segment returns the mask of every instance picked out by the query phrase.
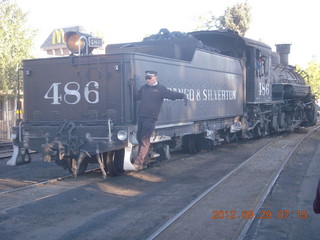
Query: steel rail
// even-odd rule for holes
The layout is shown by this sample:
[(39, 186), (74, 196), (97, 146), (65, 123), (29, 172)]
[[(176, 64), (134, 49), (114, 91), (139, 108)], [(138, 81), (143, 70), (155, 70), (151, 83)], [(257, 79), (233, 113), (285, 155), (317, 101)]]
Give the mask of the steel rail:
[(12, 146), (12, 142), (8, 142), (0, 141), (0, 159), (4, 158), (9, 157), (12, 155), (13, 151)]
[[(6, 194), (19, 191), (25, 190), (31, 188), (37, 187), (43, 185), (45, 185), (51, 183), (55, 183), (62, 180), (69, 178), (72, 178), (72, 174), (68, 175), (51, 179), (44, 181), (36, 183), (35, 183), (21, 187), (11, 189), (3, 191), (0, 192), (0, 195)], [(95, 168), (97, 169), (91, 169), (84, 172), (85, 173), (89, 173), (99, 169), (100, 168)]]
[[(146, 240), (153, 240), (158, 236), (172, 224), (204, 197), (210, 192), (236, 172), (243, 166), (253, 158), (257, 155), (276, 141), (282, 138), (282, 136), (278, 136), (278, 137), (274, 139), (255, 153), (234, 169), (231, 171), (217, 182), (212, 185), (203, 192), (186, 206), (177, 213), (159, 228), (150, 235)], [(311, 131), (302, 138), (300, 140), (294, 147), (292, 151), (285, 160), (282, 164), (280, 168), (272, 181), (266, 190), (263, 196), (262, 200), (260, 200), (254, 211), (255, 215), (261, 207), (271, 189), (284, 167), (287, 162), (291, 157), (303, 141), (312, 133), (316, 130), (320, 128), (320, 125)], [(242, 240), (252, 223), (254, 219), (252, 221), (248, 222), (244, 227), (242, 232), (240, 234), (238, 240)]]
[[(270, 183), (262, 197), (254, 210), (254, 216), (257, 216), (257, 214), (259, 210), (263, 204), (271, 190), (275, 183), (279, 177), (282, 171), (289, 160), (296, 151), (297, 149), (306, 138), (310, 136), (313, 132), (320, 128), (320, 126), (318, 126), (314, 128), (309, 132), (302, 138), (301, 138), (284, 161), (283, 162), (279, 169)], [(253, 218), (248, 220), (238, 238), (238, 240), (243, 240), (245, 237), (249, 229), (256, 217)]]

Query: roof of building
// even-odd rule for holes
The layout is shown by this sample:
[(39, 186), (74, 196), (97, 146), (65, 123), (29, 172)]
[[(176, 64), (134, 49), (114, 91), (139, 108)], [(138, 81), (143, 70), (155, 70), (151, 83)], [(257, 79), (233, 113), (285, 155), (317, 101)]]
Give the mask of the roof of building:
[(81, 26), (74, 26), (72, 27), (68, 27), (64, 28), (54, 29), (43, 44), (41, 45), (41, 49), (44, 50), (49, 50), (58, 48), (62, 48), (66, 47), (64, 40), (64, 35), (66, 32), (73, 31), (86, 32), (84, 28)]

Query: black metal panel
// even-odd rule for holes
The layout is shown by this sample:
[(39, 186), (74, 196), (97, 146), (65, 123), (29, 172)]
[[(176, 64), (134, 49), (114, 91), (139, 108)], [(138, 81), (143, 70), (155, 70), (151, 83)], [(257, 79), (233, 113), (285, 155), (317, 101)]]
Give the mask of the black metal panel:
[(29, 70), (29, 75), (24, 71), (25, 120), (30, 121), (52, 121), (85, 120), (89, 121), (104, 120), (110, 119), (119, 124), (124, 122), (123, 116), (124, 106), (122, 74), (120, 66), (124, 60), (120, 58), (95, 56), (81, 56), (81, 58), (77, 57), (42, 59), (24, 61), (24, 69)]
[(136, 53), (135, 57), (137, 89), (145, 84), (144, 71), (148, 69), (152, 69), (158, 71), (158, 81), (169, 89), (187, 94), (190, 101), (187, 108), (181, 100), (173, 101), (168, 100), (164, 102), (158, 121), (158, 125), (165, 124), (177, 124), (181, 122), (196, 121), (242, 115), (243, 113), (243, 100), (244, 82), (243, 70), (239, 60), (233, 58), (220, 55), (199, 50), (196, 50), (193, 60), (190, 62), (185, 62), (161, 58), (144, 56)]
[[(260, 45), (252, 46), (248, 46), (247, 48), (245, 60), (246, 60), (246, 99), (247, 103), (267, 103), (272, 101), (271, 71), (271, 65), (270, 50), (266, 48), (262, 48)], [(256, 42), (251, 42), (252, 45)], [(264, 57), (260, 57), (260, 53), (262, 56)]]

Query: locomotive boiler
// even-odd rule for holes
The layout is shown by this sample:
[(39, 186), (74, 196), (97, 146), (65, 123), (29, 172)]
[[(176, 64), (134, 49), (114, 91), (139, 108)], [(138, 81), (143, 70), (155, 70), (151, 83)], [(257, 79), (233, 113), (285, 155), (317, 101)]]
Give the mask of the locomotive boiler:
[(77, 32), (66, 33), (66, 43), (72, 54), (66, 57), (27, 60), (23, 61), (24, 82), (24, 119), (13, 130), (14, 155), (8, 162), (9, 166), (25, 162), (30, 150), (42, 153), (44, 161), (53, 161), (71, 171), (74, 176), (84, 172), (89, 162), (98, 162), (104, 178), (108, 174), (112, 176), (119, 175), (128, 170), (134, 170), (132, 163), (137, 153), (137, 103), (134, 97), (137, 90), (145, 83), (144, 74), (145, 70), (157, 70), (159, 82), (172, 90), (185, 93), (190, 101), (186, 107), (182, 101), (165, 101), (162, 108), (151, 142), (152, 151), (158, 153), (159, 159), (168, 159), (172, 150), (181, 148), (191, 153), (242, 138), (251, 138), (288, 130), (293, 131), (301, 126), (312, 125), (316, 123), (316, 109), (310, 87), (306, 85), (304, 79), (288, 61), (290, 44), (277, 45), (277, 53), (272, 52), (269, 45), (243, 37), (232, 31), (199, 31), (186, 34), (161, 29), (159, 33), (146, 38), (139, 42), (106, 45), (105, 54), (92, 56), (87, 36)]

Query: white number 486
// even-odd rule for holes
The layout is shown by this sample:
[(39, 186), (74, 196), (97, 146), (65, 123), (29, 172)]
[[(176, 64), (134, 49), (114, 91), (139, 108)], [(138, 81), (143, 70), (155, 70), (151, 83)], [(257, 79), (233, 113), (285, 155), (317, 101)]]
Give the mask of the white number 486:
[[(60, 93), (60, 85), (63, 83), (53, 83), (48, 90), (44, 96), (44, 98), (48, 100), (52, 100), (52, 104), (60, 104), (64, 102), (68, 104), (76, 104), (80, 102), (81, 98), (81, 94), (80, 92), (81, 88), (78, 82), (70, 82), (65, 84), (63, 88), (63, 93)], [(95, 81), (91, 81), (86, 84), (86, 85), (83, 91), (83, 95), (86, 101), (91, 104), (94, 104), (99, 102), (99, 83)]]

